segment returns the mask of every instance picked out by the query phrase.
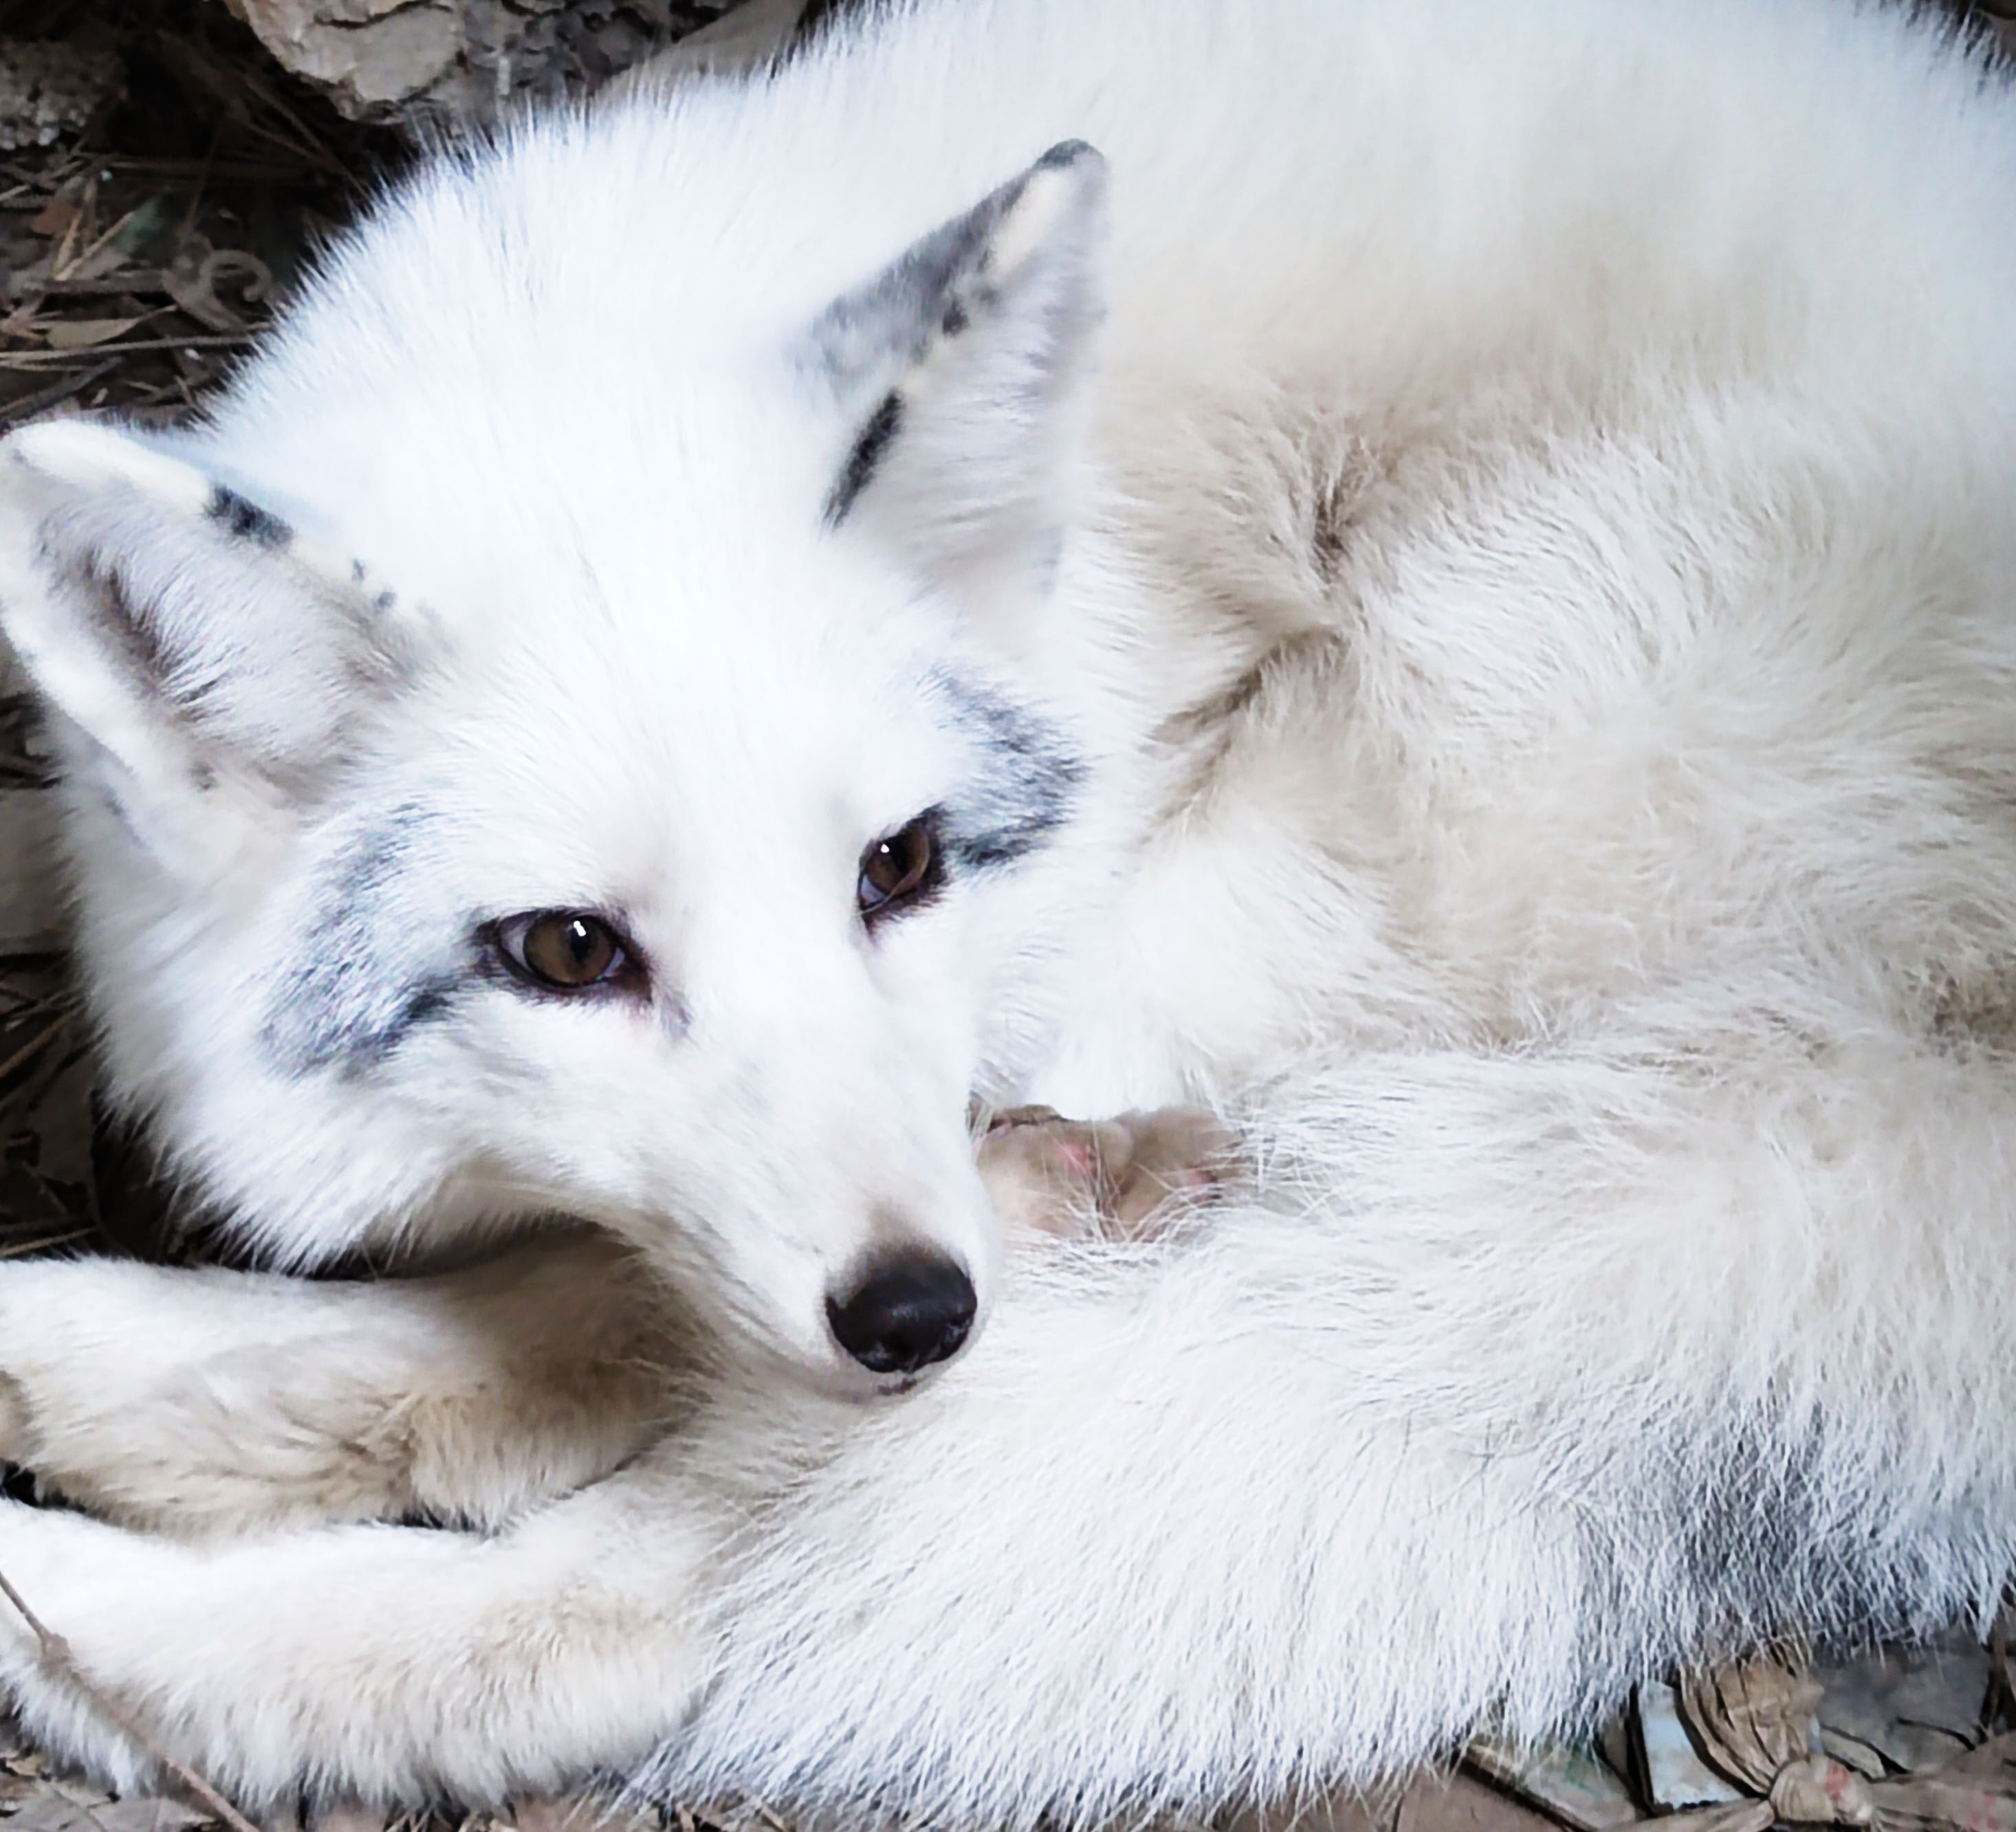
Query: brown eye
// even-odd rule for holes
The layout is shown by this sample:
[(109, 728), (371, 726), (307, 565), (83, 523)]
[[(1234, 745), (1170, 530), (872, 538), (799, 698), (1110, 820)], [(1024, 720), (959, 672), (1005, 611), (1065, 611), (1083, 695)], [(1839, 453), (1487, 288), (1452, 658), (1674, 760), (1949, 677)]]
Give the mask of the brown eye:
[(499, 944), (509, 960), (524, 976), (543, 986), (560, 991), (580, 991), (611, 979), (628, 963), (621, 940), (607, 923), (592, 914), (574, 911), (551, 911), (506, 922), (497, 931)]
[(936, 888), (941, 876), (934, 812), (920, 815), (896, 832), (871, 844), (862, 855), (857, 889), (857, 905), (863, 917), (871, 922), (919, 899)]

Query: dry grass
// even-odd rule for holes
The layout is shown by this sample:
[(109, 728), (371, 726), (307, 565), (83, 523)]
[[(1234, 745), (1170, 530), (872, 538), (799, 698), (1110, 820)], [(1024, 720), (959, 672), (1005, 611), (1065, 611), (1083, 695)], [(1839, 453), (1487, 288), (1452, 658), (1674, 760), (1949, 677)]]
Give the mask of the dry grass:
[[(0, 429), (64, 409), (113, 409), (145, 421), (172, 421), (191, 413), (238, 358), (324, 237), (409, 154), (394, 135), (356, 128), (274, 69), (256, 43), (214, 0), (101, 0), (89, 9), (88, 37), (115, 52), (121, 80), (99, 97), (83, 128), (47, 146), (0, 153)], [(45, 824), (28, 799), (47, 785), (49, 767), (21, 681), (0, 671), (0, 873), (14, 873), (0, 927), (0, 1255), (58, 1244), (79, 1249), (160, 1249), (172, 1206), (137, 1149), (94, 1111), (88, 1030), (67, 977), (51, 887), (45, 856), (20, 856), (31, 830)], [(18, 0), (0, 6), (0, 39), (37, 41), (76, 31), (74, 0)]]

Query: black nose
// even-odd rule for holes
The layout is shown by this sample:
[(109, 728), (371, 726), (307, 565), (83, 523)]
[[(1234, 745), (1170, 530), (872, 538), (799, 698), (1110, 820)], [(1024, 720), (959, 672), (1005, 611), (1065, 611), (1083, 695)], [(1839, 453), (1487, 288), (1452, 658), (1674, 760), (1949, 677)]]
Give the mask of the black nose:
[(976, 1294), (967, 1273), (953, 1261), (938, 1255), (916, 1253), (886, 1261), (871, 1270), (856, 1289), (843, 1300), (830, 1297), (826, 1311), (834, 1337), (851, 1357), (876, 1373), (913, 1373), (956, 1355), (970, 1332), (977, 1308)]

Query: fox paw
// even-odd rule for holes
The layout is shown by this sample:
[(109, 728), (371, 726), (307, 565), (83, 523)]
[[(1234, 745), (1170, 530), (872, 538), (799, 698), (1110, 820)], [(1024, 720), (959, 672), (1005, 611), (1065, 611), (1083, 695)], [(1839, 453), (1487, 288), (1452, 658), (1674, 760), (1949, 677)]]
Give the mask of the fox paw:
[(978, 1168), (1007, 1234), (1013, 1238), (1138, 1240), (1151, 1236), (1186, 1210), (1214, 1201), (1239, 1172), (1235, 1136), (1211, 1114), (1197, 1109), (1173, 1107), (1129, 1113), (1103, 1122), (1071, 1122), (1046, 1107), (1024, 1107), (995, 1113), (978, 1143)]

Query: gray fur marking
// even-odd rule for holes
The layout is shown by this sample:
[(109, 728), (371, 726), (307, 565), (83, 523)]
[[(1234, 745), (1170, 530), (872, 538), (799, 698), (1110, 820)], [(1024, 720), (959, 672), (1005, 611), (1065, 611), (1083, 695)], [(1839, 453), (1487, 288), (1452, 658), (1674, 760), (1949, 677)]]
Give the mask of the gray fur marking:
[(423, 959), (407, 925), (425, 930), (426, 919), (405, 909), (395, 893), (416, 833), (428, 817), (408, 805), (393, 811), (385, 825), (365, 831), (334, 857), (317, 887), (313, 912), (294, 965), (272, 997), (261, 1041), (279, 1066), (296, 1076), (332, 1067), (347, 1075), (363, 1074), (387, 1061), (417, 1031), (447, 1014), (467, 977), (470, 963), (463, 959)]
[(214, 485), (205, 512), (207, 519), (221, 525), (232, 538), (249, 540), (272, 552), (285, 549), (293, 539), (293, 530), (284, 520), (223, 485)]
[(839, 478), (834, 483), (826, 504), (823, 519), (829, 527), (837, 527), (844, 522), (858, 498), (872, 480), (882, 459), (901, 430), (904, 412), (904, 398), (900, 391), (891, 389), (856, 437)]
[(947, 801), (942, 833), (953, 862), (968, 870), (1007, 866), (1039, 848), (1069, 819), (1085, 764), (1068, 749), (1060, 731), (1041, 716), (976, 682), (939, 671), (931, 678), (931, 690), (949, 707), (959, 729), (977, 740), (985, 761), (972, 786)]
[(923, 360), (937, 340), (958, 337), (991, 313), (999, 301), (992, 271), (992, 247), (996, 232), (1037, 171), (1064, 168), (1101, 157), (1086, 142), (1071, 140), (1051, 148), (1030, 168), (990, 193), (970, 211), (926, 235), (879, 275), (833, 303), (814, 326), (814, 346), (833, 380), (845, 387), (866, 377), (905, 369)]
[(163, 693), (171, 676), (171, 660), (163, 646), (158, 629), (128, 589), (127, 581), (113, 563), (94, 552), (74, 560), (57, 551), (45, 539), (38, 544), (38, 559), (49, 574), (65, 580), (92, 619), (101, 644), (125, 662), (131, 683), (142, 693)]

